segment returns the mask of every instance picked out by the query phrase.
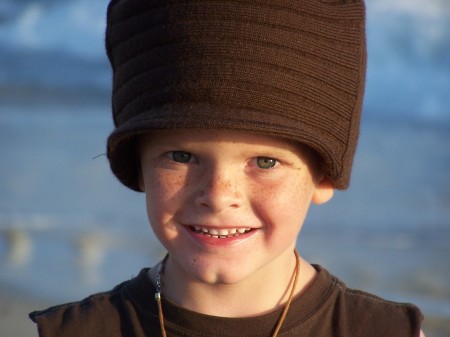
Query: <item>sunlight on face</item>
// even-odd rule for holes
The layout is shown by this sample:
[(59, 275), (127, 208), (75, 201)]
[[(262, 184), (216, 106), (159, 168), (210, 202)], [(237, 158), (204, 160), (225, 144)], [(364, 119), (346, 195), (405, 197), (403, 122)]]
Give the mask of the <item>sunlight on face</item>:
[(277, 273), (275, 260), (292, 254), (297, 237), (312, 200), (318, 203), (326, 202), (332, 195), (332, 187), (314, 179), (309, 166), (310, 159), (297, 143), (275, 137), (231, 131), (203, 130), (164, 130), (141, 137), (140, 148), (142, 173), (141, 186), (146, 193), (148, 216), (154, 232), (178, 265), (180, 277), (191, 278), (209, 283), (234, 283), (250, 278), (261, 269), (272, 269)]

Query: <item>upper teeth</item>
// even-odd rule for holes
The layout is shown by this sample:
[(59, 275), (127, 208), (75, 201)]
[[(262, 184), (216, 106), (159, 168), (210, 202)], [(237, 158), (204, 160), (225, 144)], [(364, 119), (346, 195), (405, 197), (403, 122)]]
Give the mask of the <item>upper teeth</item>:
[(213, 236), (226, 236), (238, 234), (242, 234), (251, 230), (251, 228), (233, 228), (229, 229), (211, 228), (199, 226), (194, 226), (195, 231), (200, 231), (206, 234), (209, 234)]

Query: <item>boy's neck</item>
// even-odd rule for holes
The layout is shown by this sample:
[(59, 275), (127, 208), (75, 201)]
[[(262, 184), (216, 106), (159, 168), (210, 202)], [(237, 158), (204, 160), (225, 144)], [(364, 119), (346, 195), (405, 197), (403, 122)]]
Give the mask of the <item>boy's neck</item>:
[[(295, 266), (295, 256), (292, 251), (292, 259), (281, 259), (276, 267), (269, 266), (252, 277), (235, 284), (207, 284), (190, 279), (168, 260), (162, 280), (162, 296), (169, 300), (186, 309), (205, 314), (223, 317), (248, 317), (261, 315), (282, 307), (287, 302), (292, 285)], [(294, 293), (296, 297), (311, 284), (316, 274), (316, 270), (306, 261), (300, 258), (300, 267), (299, 280)], [(149, 271), (149, 275), (155, 285), (157, 268), (153, 268)]]

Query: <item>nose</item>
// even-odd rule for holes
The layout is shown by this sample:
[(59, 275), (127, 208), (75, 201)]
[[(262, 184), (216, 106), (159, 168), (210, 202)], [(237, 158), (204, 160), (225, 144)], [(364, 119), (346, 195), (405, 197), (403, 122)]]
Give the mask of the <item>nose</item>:
[(239, 186), (239, 182), (236, 176), (228, 170), (220, 170), (216, 168), (212, 170), (203, 176), (203, 182), (199, 188), (195, 201), (196, 205), (207, 208), (214, 212), (220, 212), (226, 209), (240, 208), (242, 201), (242, 194)]

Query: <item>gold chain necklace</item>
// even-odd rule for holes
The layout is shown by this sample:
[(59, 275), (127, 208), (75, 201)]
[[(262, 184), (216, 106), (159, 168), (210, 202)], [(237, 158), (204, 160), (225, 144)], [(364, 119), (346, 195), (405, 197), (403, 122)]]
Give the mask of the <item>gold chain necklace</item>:
[[(288, 299), (283, 311), (272, 335), (272, 337), (276, 337), (285, 319), (287, 314), (295, 292), (296, 286), (298, 282), (300, 271), (300, 258), (296, 249), (294, 252), (296, 260), (296, 263), (293, 276), (294, 278), (291, 290)], [(157, 303), (159, 319), (160, 323), (161, 333), (163, 337), (167, 337), (164, 324), (164, 320), (162, 307), (161, 302), (161, 279), (164, 269), (166, 261), (169, 255), (167, 254), (163, 261), (159, 264), (157, 272), (156, 281), (156, 287), (155, 298)]]

